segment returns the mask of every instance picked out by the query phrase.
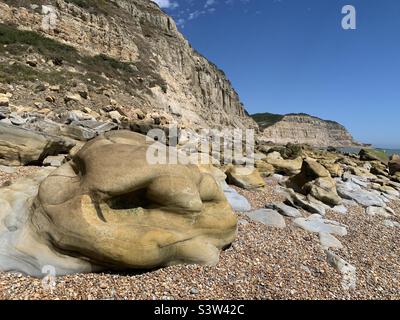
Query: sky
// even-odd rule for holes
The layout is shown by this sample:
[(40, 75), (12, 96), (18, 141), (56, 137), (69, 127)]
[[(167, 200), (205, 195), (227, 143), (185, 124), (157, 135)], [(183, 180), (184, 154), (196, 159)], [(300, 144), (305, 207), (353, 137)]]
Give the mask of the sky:
[[(179, 28), (195, 49), (225, 71), (249, 113), (269, 112), (282, 114), (303, 112), (341, 123), (349, 130), (356, 140), (386, 148), (400, 148), (400, 0), (187, 0), (153, 0), (159, 3), (163, 10), (174, 18)], [(355, 8), (356, 29), (343, 30), (342, 19), (347, 15), (342, 13), (344, 5), (351, 5)]]

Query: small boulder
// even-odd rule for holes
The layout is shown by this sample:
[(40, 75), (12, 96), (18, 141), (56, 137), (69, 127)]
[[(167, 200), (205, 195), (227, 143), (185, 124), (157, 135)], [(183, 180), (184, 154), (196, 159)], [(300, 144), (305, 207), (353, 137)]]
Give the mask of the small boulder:
[(285, 228), (286, 224), (284, 219), (282, 215), (275, 211), (270, 209), (260, 209), (246, 214), (251, 220), (256, 221), (268, 226), (279, 228)]
[(302, 217), (302, 216), (299, 210), (291, 206), (289, 206), (283, 203), (275, 203), (271, 204), (267, 204), (265, 208), (270, 209), (278, 211), (281, 215), (293, 218)]
[(260, 188), (265, 186), (265, 182), (264, 180), (256, 169), (238, 166), (230, 166), (226, 172), (228, 183), (232, 184), (244, 189), (253, 189)]

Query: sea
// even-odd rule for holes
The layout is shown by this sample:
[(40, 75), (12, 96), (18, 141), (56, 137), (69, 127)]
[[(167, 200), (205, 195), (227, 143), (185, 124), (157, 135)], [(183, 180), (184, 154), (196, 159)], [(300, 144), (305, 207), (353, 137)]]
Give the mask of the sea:
[[(358, 154), (362, 147), (345, 147), (341, 148), (337, 148), (339, 151), (343, 153)], [(375, 147), (375, 149), (384, 151), (388, 156), (390, 156), (394, 154), (396, 154), (400, 155), (400, 149), (390, 149)]]

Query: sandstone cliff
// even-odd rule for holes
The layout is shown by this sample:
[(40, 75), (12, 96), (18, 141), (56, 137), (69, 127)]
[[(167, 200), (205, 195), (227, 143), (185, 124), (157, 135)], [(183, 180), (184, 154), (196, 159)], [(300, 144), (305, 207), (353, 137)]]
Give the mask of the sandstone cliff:
[[(64, 99), (60, 100), (53, 91), (53, 97), (44, 96), (41, 90), (33, 90), (39, 81), (46, 86), (61, 84), (60, 93), (66, 93), (79, 82), (83, 82), (88, 88), (90, 100), (86, 98), (73, 108), (86, 106), (96, 110), (109, 104), (118, 104), (127, 108), (137, 108), (147, 111), (161, 111), (172, 116), (177, 122), (194, 127), (255, 127), (254, 121), (248, 117), (237, 94), (222, 71), (193, 49), (177, 28), (174, 21), (150, 0), (112, 0), (108, 1), (48, 0), (27, 1), (23, 0), (0, 1), (0, 22), (5, 29), (0, 34), (8, 39), (0, 49), (2, 64), (0, 71), (0, 83), (8, 83), (9, 87), (2, 91), (12, 91), (13, 95), (11, 102), (16, 105), (31, 106), (36, 103), (51, 111), (64, 109)], [(46, 48), (43, 41), (36, 41), (30, 31), (53, 41)], [(17, 32), (26, 31), (22, 36)]]
[(345, 127), (338, 123), (333, 121), (325, 120), (305, 114), (298, 114), (278, 115), (265, 113), (263, 114), (256, 114), (252, 116), (259, 125), (262, 131), (261, 138), (262, 140), (280, 144), (294, 143), (307, 144), (318, 147), (326, 147), (330, 146), (337, 147), (344, 147), (358, 145)]

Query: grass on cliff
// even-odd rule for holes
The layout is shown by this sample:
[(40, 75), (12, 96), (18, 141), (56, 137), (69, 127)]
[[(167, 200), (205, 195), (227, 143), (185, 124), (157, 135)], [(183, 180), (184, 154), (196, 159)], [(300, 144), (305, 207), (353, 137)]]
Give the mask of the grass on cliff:
[[(109, 78), (119, 80), (126, 84), (130, 82), (131, 78), (137, 75), (137, 73), (130, 63), (122, 62), (102, 54), (93, 56), (88, 56), (80, 54), (75, 48), (44, 36), (35, 32), (18, 30), (15, 26), (3, 24), (0, 24), (0, 55), (22, 56), (34, 53), (38, 53), (47, 60), (51, 60), (59, 65), (66, 64), (72, 65), (84, 70), (88, 75), (98, 79), (105, 79), (100, 76), (103, 74)], [(26, 81), (35, 78), (43, 80), (48, 77), (38, 70), (32, 67), (16, 64), (12, 66), (2, 66), (1, 70), (2, 74), (2, 80), (15, 81)], [(14, 71), (14, 74), (5, 75), (6, 73)]]
[(259, 114), (255, 114), (251, 115), (251, 116), (257, 123), (260, 127), (260, 128), (264, 129), (269, 127), (282, 120), (284, 116), (283, 115), (268, 113), (257, 113)]

